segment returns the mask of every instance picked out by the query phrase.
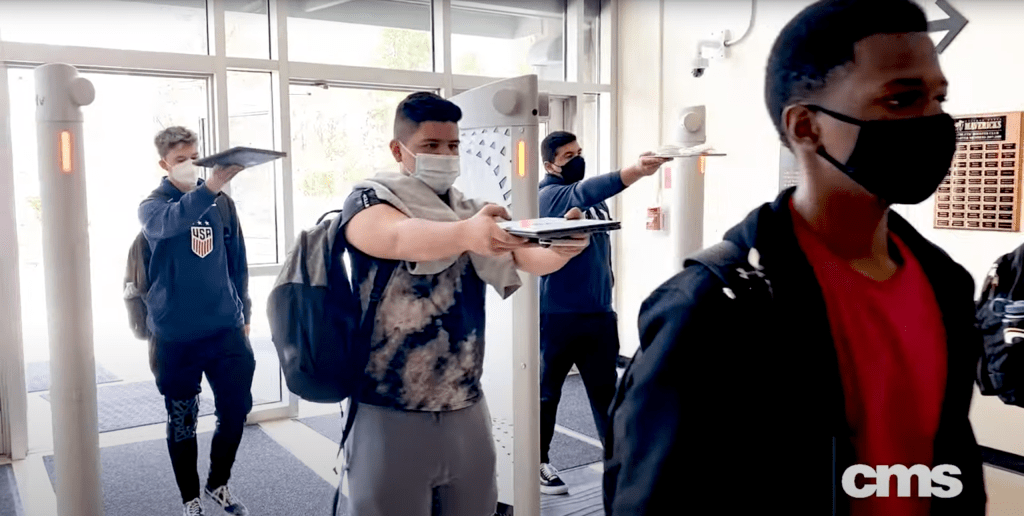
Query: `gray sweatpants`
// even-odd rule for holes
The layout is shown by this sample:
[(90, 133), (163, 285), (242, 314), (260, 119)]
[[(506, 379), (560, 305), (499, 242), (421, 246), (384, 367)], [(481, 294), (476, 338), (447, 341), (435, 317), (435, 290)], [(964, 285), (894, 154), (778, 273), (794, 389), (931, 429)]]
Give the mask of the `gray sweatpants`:
[(348, 516), (431, 516), (433, 488), (438, 488), (442, 516), (494, 516), (497, 506), (496, 453), (491, 430), (491, 418), (485, 401), (482, 397), (473, 407), (451, 412), (410, 412), (360, 404), (345, 450), (345, 466), (348, 477)]

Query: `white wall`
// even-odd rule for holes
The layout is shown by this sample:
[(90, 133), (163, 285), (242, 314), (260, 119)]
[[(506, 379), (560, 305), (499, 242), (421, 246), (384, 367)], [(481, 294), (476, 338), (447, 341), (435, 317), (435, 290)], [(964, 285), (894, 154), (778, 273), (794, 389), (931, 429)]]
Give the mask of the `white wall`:
[[(701, 104), (706, 105), (708, 142), (729, 155), (707, 159), (705, 201), (704, 246), (720, 241), (725, 232), (761, 204), (777, 196), (780, 144), (764, 103), (764, 71), (771, 45), (785, 24), (811, 1), (805, 0), (758, 0), (756, 22), (746, 39), (730, 49), (726, 61), (713, 62), (701, 79), (691, 75), (698, 39), (717, 30), (729, 30), (735, 39), (744, 33), (750, 20), (750, 0), (629, 0), (620, 3), (619, 76), (619, 145), (625, 163), (643, 151), (672, 141), (679, 108)], [(1024, 72), (1017, 49), (1024, 48), (1024, 31), (1020, 31), (1020, 20), (1024, 19), (1024, 3), (995, 0), (950, 0), (970, 22), (939, 58), (944, 72), (951, 83), (946, 110), (955, 115), (1024, 109)], [(643, 229), (647, 208), (656, 204), (657, 180), (647, 179), (628, 189), (622, 197), (623, 250), (619, 276), (622, 288), (619, 299), (622, 354), (630, 357), (638, 346), (636, 319), (641, 304), (650, 292), (673, 274), (667, 236)], [(917, 206), (896, 208), (927, 238), (939, 245), (973, 274), (977, 289), (994, 259), (1024, 242), (1022, 234), (941, 230), (932, 228), (932, 198)], [(1001, 404), (998, 399), (976, 396), (972, 416), (980, 444), (1024, 455), (1024, 429), (1020, 429), (1024, 412)], [(931, 21), (947, 17), (931, 0), (920, 0)], [(945, 33), (936, 33), (932, 37), (937, 43)]]

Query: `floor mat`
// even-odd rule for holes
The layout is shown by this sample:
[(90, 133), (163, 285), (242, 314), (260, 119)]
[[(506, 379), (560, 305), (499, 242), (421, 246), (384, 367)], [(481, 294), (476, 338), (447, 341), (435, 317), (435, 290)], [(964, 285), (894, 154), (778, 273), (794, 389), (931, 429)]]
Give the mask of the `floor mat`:
[(582, 467), (562, 472), (560, 476), (569, 488), (569, 493), (565, 495), (541, 495), (541, 516), (604, 516), (602, 481), (602, 473), (589, 467)]
[(580, 466), (592, 464), (603, 460), (603, 450), (588, 443), (555, 431), (549, 451), (549, 457), (552, 466), (559, 470), (564, 470)]
[(571, 375), (565, 380), (556, 418), (557, 424), (574, 431), (600, 441), (590, 404), (582, 379), (579, 375)]
[[(255, 515), (329, 515), (335, 489), (255, 425), (245, 429), (229, 485), (233, 494)], [(105, 511), (105, 516), (136, 516), (148, 514), (180, 514), (182, 501), (173, 474), (165, 440), (157, 440), (105, 448), (101, 449), (102, 481)], [(211, 432), (199, 434), (199, 464), (200, 480), (204, 484), (209, 465)], [(52, 483), (56, 484), (53, 456), (46, 456), (44, 461)], [(203, 503), (208, 514), (216, 514), (213, 503), (205, 498)]]
[(14, 476), (13, 468), (8, 464), (6, 465), (0, 465), (0, 514), (15, 516), (20, 516), (24, 514), (24, 510), (21, 502), (16, 480)]
[[(32, 393), (46, 391), (50, 390), (50, 364), (48, 360), (43, 362), (33, 362), (26, 364), (26, 376), (27, 392)], [(96, 366), (96, 384), (113, 383), (121, 379), (97, 363)]]
[[(97, 399), (99, 422), (99, 432), (107, 432), (167, 422), (167, 414), (163, 398), (153, 381), (97, 387)], [(215, 409), (213, 400), (204, 394), (200, 394), (200, 416), (210, 415), (214, 413)], [(40, 395), (49, 401), (49, 392)]]

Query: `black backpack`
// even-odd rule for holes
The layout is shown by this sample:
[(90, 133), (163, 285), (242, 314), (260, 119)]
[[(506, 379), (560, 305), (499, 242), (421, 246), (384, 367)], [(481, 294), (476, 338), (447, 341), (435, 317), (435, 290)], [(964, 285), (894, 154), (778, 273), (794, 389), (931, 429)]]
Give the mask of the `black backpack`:
[[(348, 245), (341, 227), (342, 210), (333, 210), (322, 215), (314, 227), (300, 233), (281, 270), (269, 297), (267, 308), (272, 337), (288, 389), (304, 400), (319, 403), (339, 403), (350, 398), (350, 409), (345, 420), (339, 455), (350, 433), (358, 407), (361, 393), (369, 381), (365, 373), (369, 358), (371, 333), (378, 303), (399, 262), (381, 261), (376, 273), (366, 310), (361, 310), (361, 300), (350, 279), (343, 258)], [(332, 510), (337, 514), (341, 485), (336, 490)]]
[[(751, 255), (744, 256), (739, 246), (732, 241), (725, 240), (702, 250), (684, 260), (684, 268), (698, 264), (706, 266), (724, 284), (723, 293), (732, 299), (747, 302), (759, 298), (772, 297), (771, 283), (760, 270), (759, 264), (752, 268), (750, 263)], [(613, 430), (615, 413), (622, 406), (626, 394), (633, 385), (633, 365), (643, 358), (643, 349), (638, 349), (628, 363), (618, 383), (612, 403), (608, 410), (609, 424), (606, 430), (604, 445), (605, 472), (603, 481), (605, 512), (611, 513), (611, 498), (614, 494), (615, 478), (619, 473), (621, 457), (616, 457), (614, 452), (615, 438)], [(620, 439), (636, 439), (627, 435)]]
[[(149, 287), (148, 269), (151, 258), (151, 249), (143, 231), (140, 231), (129, 249), (123, 285), (123, 297), (128, 313), (129, 326), (136, 337), (141, 340), (147, 340), (152, 336), (147, 324), (148, 310), (145, 302)], [(223, 194), (218, 194), (216, 204), (226, 225), (232, 225), (236, 215), (234, 205), (230, 198)], [(169, 198), (153, 192), (146, 200), (165, 200)], [(226, 239), (230, 237), (226, 232)]]
[[(685, 268), (692, 265), (704, 265), (722, 281), (726, 286), (724, 290), (727, 296), (736, 299), (737, 284), (730, 277), (729, 267), (747, 263), (739, 247), (734, 243), (728, 240), (724, 240), (714, 245), (704, 249), (685, 259), (683, 264)], [(625, 393), (632, 385), (631, 369), (633, 365), (642, 354), (643, 350), (638, 349), (628, 363), (616, 389), (616, 393), (609, 411), (609, 416), (613, 418), (616, 410), (621, 404), (625, 397)], [(762, 289), (761, 295), (766, 288), (769, 296), (771, 295), (769, 282), (760, 273), (752, 273), (749, 277), (761, 276), (762, 282), (755, 284), (748, 282), (741, 291), (741, 295), (748, 300), (752, 289)], [(605, 445), (606, 459), (610, 458), (612, 447), (612, 425), (608, 426)]]
[(1024, 351), (1017, 345), (1005, 342), (1004, 333), (1006, 326), (1003, 322), (1004, 308), (1010, 302), (1024, 300), (1024, 284), (1021, 280), (1024, 273), (1024, 244), (1010, 253), (1004, 255), (995, 261), (984, 281), (979, 299), (976, 302), (976, 317), (977, 325), (983, 337), (984, 355), (979, 364), (978, 384), (982, 395), (997, 396), (1006, 404), (1024, 407), (1024, 396), (1017, 395), (1024, 381), (1024, 366), (1021, 355)]
[[(364, 315), (359, 297), (350, 280), (343, 259), (347, 244), (340, 226), (342, 218), (338, 209), (323, 215), (313, 228), (302, 231), (284, 263), (269, 297), (267, 308), (272, 337), (289, 390), (304, 400), (319, 403), (339, 403), (348, 398), (355, 399), (365, 384), (365, 370), (369, 357), (371, 330), (377, 304), (398, 262), (383, 261), (375, 276), (375, 283)], [(342, 442), (347, 438), (355, 411), (350, 411)], [(336, 217), (325, 219), (331, 213), (339, 213)]]

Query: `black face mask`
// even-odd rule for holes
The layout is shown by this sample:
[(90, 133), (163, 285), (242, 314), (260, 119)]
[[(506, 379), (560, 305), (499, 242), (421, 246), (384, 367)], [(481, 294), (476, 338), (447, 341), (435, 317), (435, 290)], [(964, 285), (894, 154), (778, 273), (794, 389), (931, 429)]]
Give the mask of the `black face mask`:
[(841, 163), (827, 153), (822, 145), (816, 152), (867, 190), (886, 202), (894, 204), (920, 204), (935, 192), (949, 172), (956, 149), (956, 130), (953, 118), (945, 113), (937, 115), (904, 119), (862, 121), (815, 106), (806, 106), (813, 111), (820, 111), (838, 120), (861, 127), (854, 149), (846, 164)]
[(574, 183), (583, 179), (585, 172), (585, 164), (583, 156), (576, 156), (561, 166), (561, 177), (569, 184)]

